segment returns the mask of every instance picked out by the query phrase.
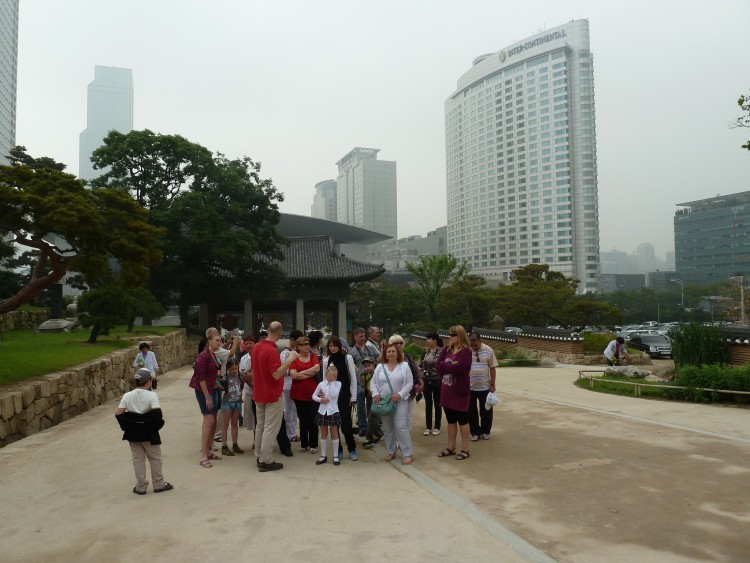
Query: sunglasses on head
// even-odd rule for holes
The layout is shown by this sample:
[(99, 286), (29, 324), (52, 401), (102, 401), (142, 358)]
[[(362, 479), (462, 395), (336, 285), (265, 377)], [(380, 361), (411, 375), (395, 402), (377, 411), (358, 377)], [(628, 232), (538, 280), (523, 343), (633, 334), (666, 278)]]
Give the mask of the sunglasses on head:
[(450, 333), (449, 334), (450, 337), (454, 337), (457, 336), (457, 333), (452, 332)]

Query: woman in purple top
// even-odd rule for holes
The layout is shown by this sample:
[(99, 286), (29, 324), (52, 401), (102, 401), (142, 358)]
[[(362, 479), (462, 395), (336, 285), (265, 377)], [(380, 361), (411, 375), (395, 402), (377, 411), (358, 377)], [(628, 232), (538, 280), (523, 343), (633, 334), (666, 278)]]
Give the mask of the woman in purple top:
[(189, 384), (189, 387), (194, 389), (196, 398), (203, 416), (200, 465), (205, 468), (212, 467), (211, 460), (222, 459), (211, 451), (211, 447), (216, 427), (216, 415), (219, 404), (219, 393), (216, 384), (221, 363), (214, 353), (220, 348), (222, 343), (220, 335), (216, 329), (209, 329), (207, 333), (208, 341), (206, 346), (196, 358), (194, 366), (194, 372)]
[[(465, 329), (459, 325), (449, 328), (450, 339), (448, 345), (443, 347), (433, 367), (441, 377), (440, 388), (440, 402), (445, 414), (448, 425), (448, 446), (437, 455), (440, 457), (446, 457), (455, 455), (457, 460), (463, 460), (470, 457), (469, 449), (469, 422), (468, 415), (470, 399), (470, 375), (472, 356), (467, 334)], [(457, 432), (459, 428), (463, 447), (457, 455), (456, 451)]]

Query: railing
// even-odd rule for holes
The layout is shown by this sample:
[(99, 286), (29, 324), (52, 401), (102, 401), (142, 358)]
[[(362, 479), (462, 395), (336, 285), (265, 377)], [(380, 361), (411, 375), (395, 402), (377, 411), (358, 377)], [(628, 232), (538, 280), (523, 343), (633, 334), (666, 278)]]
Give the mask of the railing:
[(606, 374), (606, 370), (579, 370), (579, 379), (589, 379), (589, 389), (594, 389), (594, 381), (604, 382), (618, 384), (631, 385), (635, 387), (635, 396), (641, 396), (641, 387), (660, 388), (678, 390), (693, 390), (716, 393), (735, 395), (750, 395), (750, 391), (744, 391), (726, 390), (706, 388), (697, 388), (673, 385), (653, 384), (649, 384), (638, 382), (633, 382), (617, 380), (604, 379), (598, 376), (583, 374), (590, 373)]

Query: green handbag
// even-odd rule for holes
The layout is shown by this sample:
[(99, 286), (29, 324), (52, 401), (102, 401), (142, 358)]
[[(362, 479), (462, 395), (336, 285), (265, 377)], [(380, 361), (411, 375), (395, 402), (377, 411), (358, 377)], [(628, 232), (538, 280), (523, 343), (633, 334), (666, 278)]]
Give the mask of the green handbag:
[[(382, 396), (378, 404), (373, 401), (370, 411), (380, 416), (392, 416), (397, 407), (397, 403), (389, 397), (385, 401)], [(381, 364), (382, 367), (386, 375), (387, 382), (391, 392), (391, 396), (393, 393), (393, 388), (390, 381), (389, 373), (385, 364)]]

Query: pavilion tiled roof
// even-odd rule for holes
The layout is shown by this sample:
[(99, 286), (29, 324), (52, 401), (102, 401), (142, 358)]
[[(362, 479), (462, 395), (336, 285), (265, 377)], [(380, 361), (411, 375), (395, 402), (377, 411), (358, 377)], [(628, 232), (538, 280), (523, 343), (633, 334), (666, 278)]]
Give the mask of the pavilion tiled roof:
[(274, 261), (286, 274), (290, 282), (311, 281), (342, 281), (359, 282), (374, 279), (385, 272), (385, 267), (364, 263), (341, 255), (335, 250), (332, 237), (327, 235), (309, 237), (289, 238), (290, 244), (281, 246), (281, 250), (284, 255), (284, 261)]

